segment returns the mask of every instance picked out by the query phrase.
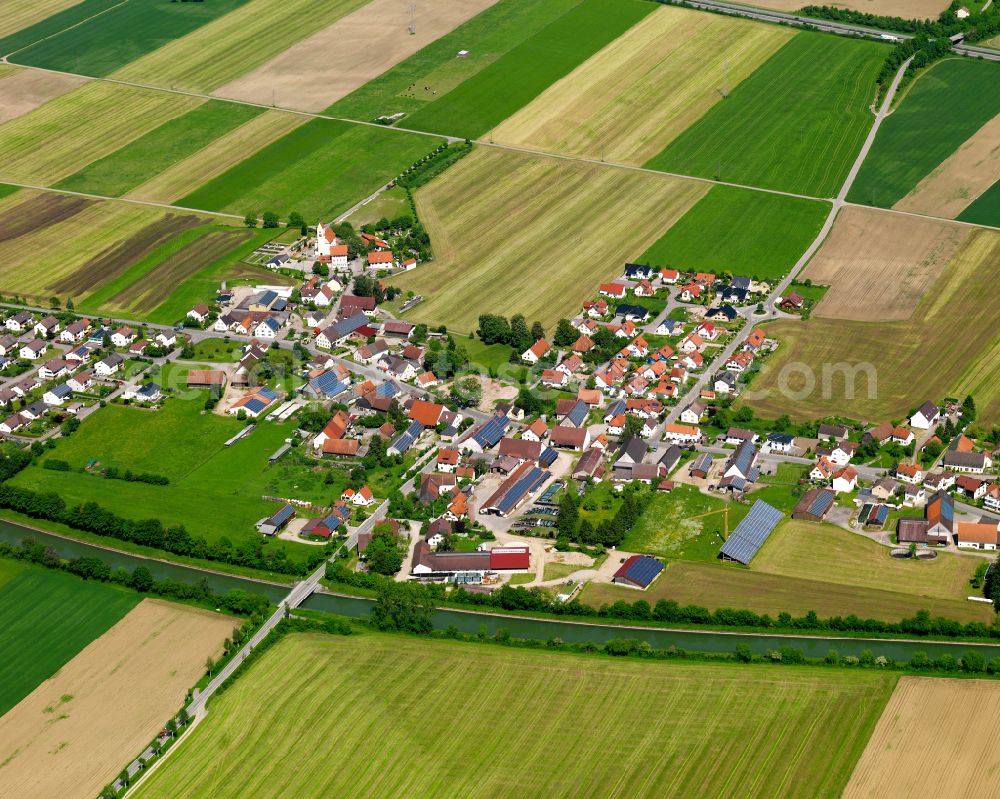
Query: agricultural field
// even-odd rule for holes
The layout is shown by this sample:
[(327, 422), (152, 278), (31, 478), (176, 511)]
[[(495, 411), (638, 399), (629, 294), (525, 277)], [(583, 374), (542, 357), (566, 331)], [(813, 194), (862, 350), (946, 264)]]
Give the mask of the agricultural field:
[(976, 200), (971, 204), (958, 216), (959, 220), (988, 226), (1000, 227), (1000, 180), (989, 188)]
[(851, 201), (924, 213), (953, 217), (1000, 178), (1000, 157), (995, 151), (999, 142), (996, 123), (989, 124), (1000, 112), (1000, 99), (995, 90), (1000, 67), (990, 62), (967, 59), (949, 59), (937, 63), (917, 78), (882, 125), (849, 195)]
[(914, 602), (918, 604), (922, 600), (952, 600), (972, 610), (977, 608), (965, 599), (970, 594), (970, 581), (980, 560), (974, 557), (942, 553), (932, 561), (894, 559), (889, 554), (889, 549), (859, 534), (851, 533), (836, 526), (790, 519), (774, 531), (751, 565), (751, 570), (778, 575), (801, 577), (865, 589), (877, 588), (918, 597)]
[[(435, 261), (394, 280), (403, 290), (412, 290), (426, 298), (407, 315), (415, 320), (443, 322), (461, 331), (474, 331), (480, 313), (523, 314), (530, 320), (540, 319), (550, 329), (560, 317), (576, 314), (582, 301), (594, 294), (598, 283), (617, 274), (624, 264), (646, 249), (709, 189), (698, 182), (483, 148), (475, 151), (415, 194), (419, 215), (434, 241)], [(497, 287), (517, 287), (498, 294)], [(496, 189), (484, 191), (486, 184)]]
[(6, 37), (17, 31), (30, 26), (50, 15), (57, 13), (79, 1), (80, 0), (6, 0), (0, 11), (0, 37)]
[(319, 4), (311, 0), (287, 0), (277, 3), (272, 0), (250, 0), (234, 10), (118, 69), (110, 76), (116, 79), (199, 92), (208, 92), (242, 75), (299, 42), (310, 30), (330, 25), (343, 16), (364, 4), (367, 0), (332, 0)]
[[(0, 644), (5, 654), (0, 664), (0, 716), (6, 713), (62, 668), (95, 639), (101, 636), (137, 605), (141, 597), (133, 592), (105, 584), (86, 582), (74, 576), (12, 561), (0, 561)], [(0, 747), (0, 786), (4, 784), (5, 748)], [(0, 787), (0, 794), (13, 795)]]
[[(903, 677), (899, 681), (873, 732), (844, 792), (845, 799), (872, 797), (896, 799), (918, 795), (937, 795), (959, 797), (996, 796), (1000, 791), (1000, 759), (995, 744), (997, 719), (1000, 714), (1000, 686), (994, 681)], [(934, 757), (926, 757), (933, 750)]]
[(1000, 387), (995, 378), (1000, 356), (1000, 340), (995, 334), (995, 310), (998, 298), (993, 272), (1000, 257), (1000, 233), (981, 229), (973, 231), (907, 320), (891, 322), (865, 322), (811, 317), (807, 322), (779, 320), (768, 325), (768, 334), (782, 342), (778, 351), (764, 366), (753, 385), (754, 397), (746, 402), (764, 417), (776, 417), (786, 412), (796, 419), (813, 419), (845, 412), (845, 398), (850, 398), (850, 416), (873, 421), (900, 418), (925, 397), (974, 394), (980, 422), (1000, 423)]
[[(164, 721), (182, 704), (186, 691), (202, 675), (207, 657), (216, 657), (222, 652), (222, 643), (239, 621), (218, 613), (147, 598), (80, 652), (0, 720), (0, 794), (35, 799), (62, 796), (94, 797), (159, 731)], [(75, 607), (68, 603), (57, 609), (60, 616)], [(127, 594), (134, 604), (142, 597), (135, 594)], [(105, 592), (114, 590), (98, 584)], [(49, 621), (41, 629), (48, 631)], [(72, 577), (79, 584), (90, 585)]]
[(821, 197), (836, 196), (872, 125), (871, 105), (875, 90), (875, 79), (886, 49), (877, 43), (801, 31), (730, 92), (725, 101), (716, 104), (645, 165), (650, 168)]
[(121, 148), (90, 164), (56, 184), (56, 188), (111, 197), (118, 197), (156, 177), (177, 163), (195, 154), (239, 127), (248, 123), (263, 113), (262, 109), (216, 101), (207, 101), (184, 114), (172, 118)]
[(851, 206), (841, 211), (829, 236), (798, 279), (831, 286), (812, 313), (817, 317), (862, 321), (901, 321), (910, 317), (929, 288), (934, 284), (971, 232), (969, 228), (952, 223)]
[[(891, 675), (798, 668), (775, 670), (714, 664), (637, 662), (366, 634), (346, 637), (296, 635), (281, 642), (213, 704), (212, 712), (183, 745), (135, 793), (139, 799), (297, 795), (430, 797), (444, 794), (465, 796), (576, 797), (583, 783), (593, 796), (740, 795), (750, 797), (838, 797), (897, 679)], [(373, 767), (360, 770), (329, 767), (345, 751)], [(436, 707), (448, 724), (428, 725), (424, 707)], [(717, 766), (720, 750), (739, 770)], [(763, 740), (768, 756), (759, 756)]]
[(444, 3), (411, 4), (401, 0), (369, 0), (363, 5), (356, 0), (340, 1), (339, 19), (300, 41), (241, 77), (216, 88), (217, 96), (314, 112), (319, 112), (489, 7), (498, 0), (463, 0)]
[(669, 6), (660, 7), (500, 125), (491, 134), (496, 142), (634, 165), (643, 165), (723, 98), (720, 87), (725, 64), (730, 86), (738, 85), (795, 34), (789, 29)]
[(214, 140), (206, 146), (168, 167), (157, 175), (131, 190), (125, 196), (131, 199), (168, 203), (172, 203), (239, 164), (247, 157), (273, 143), (307, 122), (307, 118), (300, 115), (270, 110), (254, 117), (244, 124)]
[[(818, 234), (830, 208), (824, 203), (724, 186), (715, 186), (641, 256), (640, 261), (660, 267), (673, 267), (684, 271), (727, 272), (773, 281), (788, 273)], [(706, 231), (724, 231), (725, 235), (706, 235)]]
[[(837, 0), (836, 7), (887, 16), (897, 16), (908, 19), (934, 19), (949, 6), (947, 0)], [(806, 0), (754, 0), (745, 4), (782, 11), (791, 12), (799, 11), (807, 5), (817, 5), (821, 3), (811, 3)]]
[(0, 286), (2, 292), (46, 301), (52, 296), (78, 299), (96, 290), (183, 230), (202, 225), (210, 220), (203, 217), (170, 213), (158, 208), (92, 200), (53, 193), (22, 190), (0, 200)]
[(621, 600), (629, 602), (643, 599), (653, 604), (661, 598), (673, 600), (682, 605), (694, 604), (713, 610), (717, 608), (747, 609), (776, 618), (783, 611), (798, 617), (814, 610), (821, 618), (847, 615), (891, 621), (912, 617), (918, 609), (926, 609), (934, 616), (943, 616), (963, 622), (978, 621), (989, 624), (995, 615), (989, 606), (976, 605), (963, 600), (919, 599), (910, 594), (876, 588), (864, 588), (803, 577), (780, 575), (735, 566), (683, 560), (669, 562), (666, 569), (650, 588), (640, 594), (633, 589), (616, 585), (592, 583), (587, 585), (580, 596), (580, 600), (595, 607)]
[(173, 40), (183, 36), (243, 5), (248, 0), (215, 0), (203, 3), (170, 3), (159, 0), (87, 0), (0, 41), (0, 52), (10, 54), (13, 50), (12, 62), (66, 72), (101, 77)]
[(566, 75), (656, 9), (656, 5), (638, 0), (582, 0), (564, 14), (431, 103), (405, 119), (402, 125), (412, 129), (468, 138), (480, 137), (534, 99), (550, 85)]
[(336, 215), (375, 191), (413, 163), (429, 153), (440, 142), (435, 138), (409, 135), (379, 128), (323, 119), (313, 119), (264, 147), (179, 200), (181, 206), (241, 215), (247, 212), (274, 211), (283, 217), (292, 211), (298, 211), (311, 221)]
[(199, 99), (101, 82), (91, 82), (1, 126), (0, 131), (0, 179), (37, 185), (51, 185), (126, 145), (162, 124), (193, 109), (205, 101)]
[(2, 66), (0, 70), (0, 125), (30, 112), (44, 104), (83, 85), (87, 79), (74, 76)]
[[(532, 0), (499, 0), (495, 4), (355, 90), (329, 108), (328, 113), (341, 117), (370, 121), (380, 116), (398, 113), (410, 114), (439, 99), (579, 4), (580, 0), (549, 0), (545, 4)], [(455, 56), (462, 49), (468, 50), (468, 55), (462, 59)]]

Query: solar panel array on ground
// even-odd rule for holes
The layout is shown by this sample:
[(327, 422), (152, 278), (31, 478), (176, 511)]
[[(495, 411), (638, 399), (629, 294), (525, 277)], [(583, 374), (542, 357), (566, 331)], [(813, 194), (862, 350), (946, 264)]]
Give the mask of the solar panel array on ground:
[(739, 524), (721, 548), (720, 553), (723, 557), (734, 560), (744, 564), (748, 564), (783, 517), (783, 512), (758, 499), (745, 517)]

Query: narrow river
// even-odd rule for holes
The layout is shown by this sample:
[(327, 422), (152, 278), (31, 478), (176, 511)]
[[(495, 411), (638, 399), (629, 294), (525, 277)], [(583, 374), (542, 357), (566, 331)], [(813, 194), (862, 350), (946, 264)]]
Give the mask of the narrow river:
[[(949, 652), (957, 658), (967, 649), (979, 650), (987, 659), (1000, 655), (1000, 644), (888, 639), (834, 638), (805, 635), (768, 635), (756, 633), (661, 629), (586, 622), (531, 618), (453, 609), (440, 609), (434, 613), (434, 626), (440, 630), (453, 625), (463, 633), (476, 634), (483, 627), (489, 636), (502, 627), (515, 637), (546, 640), (556, 637), (566, 642), (591, 642), (599, 644), (615, 638), (633, 638), (647, 642), (655, 648), (675, 647), (687, 650), (711, 652), (733, 652), (737, 644), (745, 642), (756, 654), (783, 646), (795, 647), (811, 657), (824, 657), (832, 647), (842, 656), (859, 655), (867, 649), (898, 661), (907, 660), (916, 652), (922, 651), (935, 658)], [(86, 556), (99, 557), (114, 568), (121, 567), (131, 570), (141, 565), (147, 567), (156, 579), (169, 578), (190, 583), (204, 579), (213, 590), (223, 593), (235, 587), (262, 594), (276, 603), (285, 597), (291, 587), (254, 579), (223, 574), (113, 550), (0, 520), (0, 540), (15, 544), (27, 537), (50, 546), (63, 558)], [(373, 599), (315, 592), (302, 606), (307, 609), (358, 618), (367, 616), (374, 603)]]

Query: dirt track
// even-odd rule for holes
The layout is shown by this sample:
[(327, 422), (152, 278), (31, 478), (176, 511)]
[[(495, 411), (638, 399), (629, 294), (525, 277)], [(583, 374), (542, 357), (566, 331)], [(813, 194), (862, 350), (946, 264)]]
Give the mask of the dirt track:
[(831, 286), (815, 310), (814, 316), (861, 321), (880, 321), (903, 320), (910, 317), (923, 295), (940, 274), (968, 235), (968, 229), (952, 223), (899, 215), (871, 209), (848, 207), (843, 210), (827, 240), (799, 278)]
[(77, 296), (86, 291), (92, 291), (122, 273), (132, 264), (146, 256), (178, 234), (205, 223), (205, 219), (192, 215), (167, 214), (163, 218), (139, 231), (136, 235), (106, 248), (86, 264), (55, 286), (57, 293)]
[(219, 655), (223, 640), (238, 622), (230, 617), (167, 602), (147, 599), (0, 719), (0, 796), (24, 799), (91, 799), (148, 743), (183, 700), (186, 691), (202, 673), (206, 657)]
[(372, 0), (366, 5), (290, 48), (280, 55), (240, 78), (213, 91), (216, 96), (313, 112), (323, 111), (336, 101), (494, 4), (498, 0), (437, 0), (433, 3), (417, 3), (414, 19), (416, 34), (410, 35), (409, 0)]
[(1000, 791), (1000, 686), (998, 682), (902, 677), (891, 697), (857, 765), (844, 794), (849, 799), (903, 799), (920, 796), (951, 799), (998, 796)]

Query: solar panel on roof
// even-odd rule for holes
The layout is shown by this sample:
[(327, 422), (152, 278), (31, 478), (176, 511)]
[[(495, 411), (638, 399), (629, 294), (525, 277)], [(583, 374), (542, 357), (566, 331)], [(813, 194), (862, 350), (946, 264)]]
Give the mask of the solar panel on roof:
[(812, 501), (808, 509), (808, 513), (819, 516), (824, 515), (832, 504), (834, 498), (832, 494), (823, 490)]
[(497, 506), (500, 513), (505, 514), (514, 508), (523, 497), (531, 492), (539, 485), (548, 479), (550, 473), (537, 467), (532, 467), (508, 490)]
[(553, 449), (549, 447), (546, 447), (539, 457), (539, 461), (542, 465), (547, 466), (551, 465), (558, 457), (558, 453)]
[(293, 507), (290, 505), (285, 505), (273, 514), (270, 520), (274, 525), (282, 525), (293, 515), (294, 511)]
[(865, 503), (862, 507), (859, 513), (859, 524), (867, 524), (868, 518), (872, 511), (873, 507), (871, 503)]
[(250, 412), (258, 413), (267, 407), (267, 403), (256, 397), (255, 397), (246, 402), (245, 409)]
[(724, 544), (719, 552), (724, 556), (747, 565), (783, 517), (783, 512), (758, 499), (751, 508), (749, 513), (739, 524)]
[(651, 557), (643, 555), (636, 558), (624, 571), (622, 576), (635, 583), (644, 587), (648, 586), (653, 580), (664, 568), (662, 563)]
[(577, 427), (581, 426), (586, 419), (589, 412), (589, 406), (581, 400), (578, 400), (567, 416), (568, 420), (575, 426)]
[(495, 415), (480, 428), (473, 438), (484, 450), (496, 445), (500, 440), (509, 423), (509, 418), (505, 415)]

